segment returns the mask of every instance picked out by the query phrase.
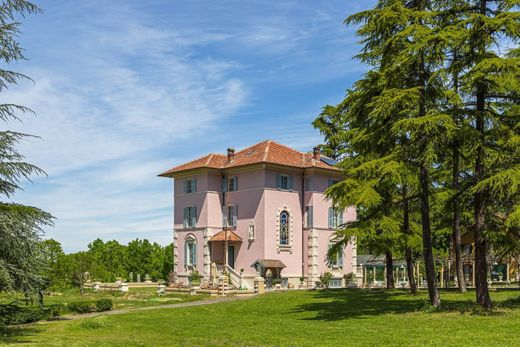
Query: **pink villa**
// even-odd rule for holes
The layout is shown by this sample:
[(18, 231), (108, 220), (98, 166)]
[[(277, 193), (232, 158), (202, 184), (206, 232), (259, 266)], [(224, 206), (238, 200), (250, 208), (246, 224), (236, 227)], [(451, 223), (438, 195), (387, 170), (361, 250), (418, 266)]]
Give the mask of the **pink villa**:
[(170, 169), (159, 176), (174, 178), (174, 268), (177, 282), (188, 284), (190, 275), (195, 271), (202, 274), (202, 285), (210, 285), (215, 277), (225, 272), (231, 275), (231, 284), (238, 285), (233, 279), (240, 277), (242, 286), (252, 289), (254, 278), (260, 275), (268, 280), (278, 279), (286, 285), (299, 285), (302, 277), (306, 286), (313, 287), (321, 274), (328, 271), (334, 274), (333, 286), (342, 286), (342, 275), (356, 271), (356, 245), (349, 244), (331, 265), (326, 262), (326, 253), (334, 241), (334, 232), (337, 225), (356, 218), (353, 207), (339, 212), (333, 208), (330, 201), (324, 198), (324, 190), (343, 176), (332, 160), (321, 155), (318, 147), (311, 153), (303, 153), (272, 141), (265, 141), (239, 151), (229, 148), (226, 154), (210, 154)]

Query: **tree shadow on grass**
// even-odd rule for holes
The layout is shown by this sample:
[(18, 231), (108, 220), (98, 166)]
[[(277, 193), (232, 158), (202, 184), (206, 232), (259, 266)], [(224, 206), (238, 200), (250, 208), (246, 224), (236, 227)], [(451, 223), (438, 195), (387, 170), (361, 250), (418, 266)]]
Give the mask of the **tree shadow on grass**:
[(367, 290), (354, 289), (350, 290), (320, 290), (313, 293), (314, 301), (297, 306), (295, 312), (316, 312), (317, 316), (310, 318), (304, 318), (311, 320), (323, 320), (332, 321), (353, 318), (365, 318), (369, 316), (404, 313), (417, 311), (417, 307), (424, 300), (421, 298), (415, 298), (403, 291), (388, 291), (377, 289)]
[(36, 328), (28, 326), (0, 326), (0, 344), (9, 344), (26, 343), (31, 342), (22, 337), (34, 336), (38, 331)]
[(506, 300), (494, 302), (494, 310), (485, 310), (476, 305), (475, 300), (465, 300), (462, 296), (458, 299), (451, 299), (445, 298), (441, 300), (441, 307), (433, 308), (425, 296), (412, 296), (409, 292), (396, 290), (374, 289), (370, 290), (358, 289), (349, 290), (320, 290), (313, 293), (314, 301), (297, 306), (294, 312), (316, 312), (316, 316), (303, 319), (310, 320), (322, 320), (331, 321), (355, 318), (362, 319), (372, 316), (391, 314), (403, 314), (413, 312), (423, 312), (432, 314), (453, 312), (457, 313), (488, 316), (503, 315), (505, 309), (520, 309), (520, 298), (511, 298)]

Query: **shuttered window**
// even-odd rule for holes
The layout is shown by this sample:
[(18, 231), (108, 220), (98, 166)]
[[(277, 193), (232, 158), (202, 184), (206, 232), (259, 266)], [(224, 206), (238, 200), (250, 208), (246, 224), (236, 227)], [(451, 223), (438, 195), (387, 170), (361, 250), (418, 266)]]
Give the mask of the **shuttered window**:
[(184, 180), (184, 185), (183, 192), (186, 193), (193, 193), (197, 191), (197, 182), (196, 178), (190, 178), (192, 179), (188, 179)]
[(226, 206), (223, 212), (223, 226), (226, 227), (235, 227), (237, 226), (238, 218), (238, 205), (234, 205), (232, 206)]
[(291, 175), (277, 174), (276, 177), (276, 187), (277, 189), (288, 190), (293, 190), (293, 176)]
[(196, 241), (193, 237), (189, 237), (186, 239), (185, 246), (185, 265), (188, 266), (196, 266), (197, 260), (197, 256)]
[(184, 210), (184, 219), (183, 217), (184, 222), (183, 223), (185, 228), (191, 227), (195, 227), (197, 222), (197, 208), (195, 207), (185, 207)]
[(236, 176), (229, 178), (229, 191), (237, 191), (238, 189), (238, 177)]
[(332, 207), (329, 207), (328, 214), (328, 227), (331, 229), (336, 228), (343, 224), (343, 211), (341, 210), (337, 210)]
[(306, 227), (312, 227), (313, 225), (313, 206), (308, 206), (305, 208), (306, 216)]

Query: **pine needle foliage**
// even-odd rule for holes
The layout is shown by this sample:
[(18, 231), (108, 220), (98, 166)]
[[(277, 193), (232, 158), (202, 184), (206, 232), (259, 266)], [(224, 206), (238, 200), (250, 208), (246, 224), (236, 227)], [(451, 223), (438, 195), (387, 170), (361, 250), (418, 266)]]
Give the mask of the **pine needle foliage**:
[[(28, 296), (45, 287), (46, 281), (42, 274), (45, 261), (44, 255), (40, 246), (44, 226), (52, 224), (52, 215), (35, 207), (27, 206), (13, 202), (14, 194), (22, 188), (21, 183), (28, 180), (33, 176), (45, 174), (42, 170), (33, 164), (26, 162), (24, 157), (16, 148), (19, 143), (32, 137), (29, 135), (2, 129), (0, 133), (0, 194), (3, 198), (0, 202), (0, 291), (14, 290), (23, 292)], [(17, 61), (25, 59), (22, 49), (17, 41), (17, 37), (20, 33), (20, 24), (17, 20), (28, 14), (41, 12), (39, 8), (31, 2), (23, 0), (5, 0), (0, 5), (0, 60), (4, 66)], [(19, 114), (32, 113), (29, 108), (19, 105), (6, 103), (0, 105), (0, 120), (7, 122), (13, 120), (20, 120)], [(4, 91), (22, 79), (29, 79), (24, 74), (0, 68), (0, 92)]]

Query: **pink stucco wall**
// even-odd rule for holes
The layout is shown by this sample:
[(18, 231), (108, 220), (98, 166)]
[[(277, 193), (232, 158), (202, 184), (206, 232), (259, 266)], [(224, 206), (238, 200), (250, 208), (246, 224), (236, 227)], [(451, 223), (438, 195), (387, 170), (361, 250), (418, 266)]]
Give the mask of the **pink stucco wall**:
[[(325, 257), (330, 239), (334, 231), (328, 229), (328, 209), (332, 203), (324, 198), (323, 192), (328, 186), (330, 175), (313, 174), (313, 191), (302, 193), (302, 171), (291, 171), (291, 169), (260, 169), (245, 171), (226, 172), (227, 177), (238, 176), (238, 191), (226, 193), (226, 204), (238, 205), (238, 224), (234, 231), (243, 241), (235, 245), (235, 270), (244, 269), (246, 274), (254, 274), (255, 270), (249, 266), (257, 259), (279, 259), (287, 266), (282, 272), (282, 277), (294, 277), (307, 276), (307, 233), (311, 229), (303, 228), (302, 207), (313, 205), (314, 210), (313, 227), (318, 232), (319, 272), (330, 271), (325, 262)], [(215, 172), (174, 179), (174, 226), (177, 236), (177, 253), (178, 257), (177, 272), (182, 275), (185, 271), (184, 262), (184, 241), (188, 235), (193, 235), (197, 241), (197, 269), (202, 273), (204, 269), (203, 245), (204, 241), (204, 230), (207, 229), (210, 236), (222, 230), (222, 209), (221, 174)], [(278, 231), (277, 224), (277, 217), (282, 209), (286, 209), (291, 215), (291, 242), (288, 248), (278, 247), (277, 240)], [(188, 206), (197, 206), (198, 220), (196, 228), (185, 229), (183, 225), (183, 209)], [(293, 176), (293, 191), (276, 189), (276, 173), (289, 174)], [(343, 269), (333, 269), (339, 275), (352, 271), (352, 246), (345, 248)], [(183, 179), (197, 177), (197, 193), (183, 194)], [(213, 260), (223, 259), (224, 249), (222, 244), (215, 243), (211, 248)], [(255, 240), (248, 240), (248, 231), (250, 223), (255, 223)], [(344, 221), (355, 218), (355, 211), (350, 209), (344, 213)]]

